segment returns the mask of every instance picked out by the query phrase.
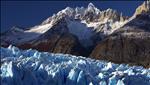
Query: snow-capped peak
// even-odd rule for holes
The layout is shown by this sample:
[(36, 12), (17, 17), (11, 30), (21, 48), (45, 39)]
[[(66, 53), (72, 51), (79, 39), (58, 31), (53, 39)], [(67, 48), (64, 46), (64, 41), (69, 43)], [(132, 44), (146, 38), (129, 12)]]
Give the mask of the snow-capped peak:
[(145, 12), (150, 12), (150, 1), (144, 1), (142, 5), (139, 6), (136, 10), (135, 14), (133, 15), (138, 15)]
[(96, 7), (92, 4), (94, 3), (89, 3), (88, 6), (88, 8), (94, 8)]
[(88, 6), (88, 8), (86, 9), (90, 10), (94, 10), (95, 8), (95, 6), (91, 3), (89, 3)]
[(87, 11), (90, 12), (92, 12), (98, 14), (100, 12), (98, 8), (97, 8), (91, 3), (90, 2), (87, 8)]
[(66, 7), (64, 10), (60, 11), (60, 12), (65, 14), (69, 16), (69, 17), (73, 16), (74, 9), (70, 7)]

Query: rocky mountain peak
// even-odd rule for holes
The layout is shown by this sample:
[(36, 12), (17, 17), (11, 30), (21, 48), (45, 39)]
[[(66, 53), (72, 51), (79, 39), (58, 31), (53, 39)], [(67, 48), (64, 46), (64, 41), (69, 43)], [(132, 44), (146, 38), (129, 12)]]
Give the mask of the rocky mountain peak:
[(91, 3), (89, 3), (87, 9), (89, 11), (93, 12), (97, 10), (99, 10)]
[(94, 8), (96, 7), (92, 4), (94, 3), (89, 3), (88, 6), (88, 8)]
[(92, 21), (96, 22), (105, 20), (107, 17), (107, 19), (111, 19), (113, 21), (121, 21), (119, 20), (123, 21), (127, 19), (125, 16), (121, 16), (123, 15), (119, 13), (115, 10), (109, 8), (109, 9), (101, 11), (97, 8), (91, 3), (90, 2), (86, 8), (82, 7), (70, 8), (72, 7), (67, 7), (64, 9), (60, 11), (56, 14), (55, 14), (51, 17), (50, 17), (43, 22), (42, 24), (52, 23), (50, 22), (56, 20), (57, 20), (58, 17), (67, 17), (71, 19), (75, 19), (84, 20), (87, 22), (94, 22)]
[(139, 15), (140, 14), (150, 12), (150, 1), (144, 1), (142, 5), (139, 6), (136, 10), (135, 15)]

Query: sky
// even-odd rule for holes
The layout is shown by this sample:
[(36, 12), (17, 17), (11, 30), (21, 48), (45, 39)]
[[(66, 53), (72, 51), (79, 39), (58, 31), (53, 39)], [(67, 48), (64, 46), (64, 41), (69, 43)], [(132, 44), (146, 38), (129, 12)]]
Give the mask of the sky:
[(120, 14), (121, 12), (126, 16), (132, 16), (135, 11), (136, 8), (144, 2), (142, 1), (1, 1), (1, 33), (5, 32), (6, 31), (12, 27), (15, 26), (17, 26), (25, 28), (31, 27), (39, 24), (47, 18), (51, 16), (55, 13), (55, 14), (63, 9), (67, 7), (72, 7), (74, 8), (78, 6), (79, 7), (84, 6), (82, 7), (87, 7), (90, 2), (94, 4), (98, 9), (103, 10), (108, 9), (106, 8), (111, 8), (117, 10)]

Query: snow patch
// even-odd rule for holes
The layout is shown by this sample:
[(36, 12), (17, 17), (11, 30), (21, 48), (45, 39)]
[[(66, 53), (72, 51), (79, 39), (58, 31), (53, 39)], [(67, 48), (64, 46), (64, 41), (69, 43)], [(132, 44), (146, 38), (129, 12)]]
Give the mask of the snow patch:
[(50, 29), (52, 25), (51, 24), (51, 23), (48, 24), (36, 26), (24, 32), (32, 32), (41, 34), (44, 33)]
[(79, 21), (70, 21), (68, 24), (69, 32), (77, 36), (80, 41), (81, 44), (86, 47), (87, 46), (89, 46), (93, 44), (92, 39), (91, 41), (91, 37), (93, 34), (92, 28), (87, 27), (86, 24), (82, 23)]

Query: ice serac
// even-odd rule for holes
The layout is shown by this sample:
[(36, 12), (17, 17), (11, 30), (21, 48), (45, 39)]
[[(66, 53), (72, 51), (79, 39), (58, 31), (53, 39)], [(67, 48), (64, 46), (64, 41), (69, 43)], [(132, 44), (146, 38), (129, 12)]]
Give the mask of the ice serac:
[[(109, 36), (105, 39), (103, 40), (96, 46), (91, 55), (93, 58), (107, 60), (112, 61), (118, 63), (122, 63), (122, 62), (131, 64), (132, 65), (142, 65), (145, 67), (149, 68), (150, 66), (150, 61), (149, 63), (150, 57), (150, 21), (150, 13), (148, 10), (147, 12), (145, 11), (135, 16), (135, 15), (132, 17), (130, 19), (125, 25), (115, 31)], [(147, 4), (146, 3), (145, 1), (142, 5), (143, 7), (143, 4)]]
[(132, 67), (125, 64), (114, 64), (110, 62), (106, 62), (83, 57), (79, 56), (75, 56), (66, 54), (56, 54), (45, 52), (39, 52), (35, 50), (30, 49), (28, 50), (21, 50), (15, 47), (11, 46), (8, 47), (10, 48), (0, 48), (1, 62), (0, 72), (1, 82), (2, 85), (71, 85), (122, 85), (149, 85), (150, 83), (150, 69), (144, 69), (143, 67), (135, 66)]

